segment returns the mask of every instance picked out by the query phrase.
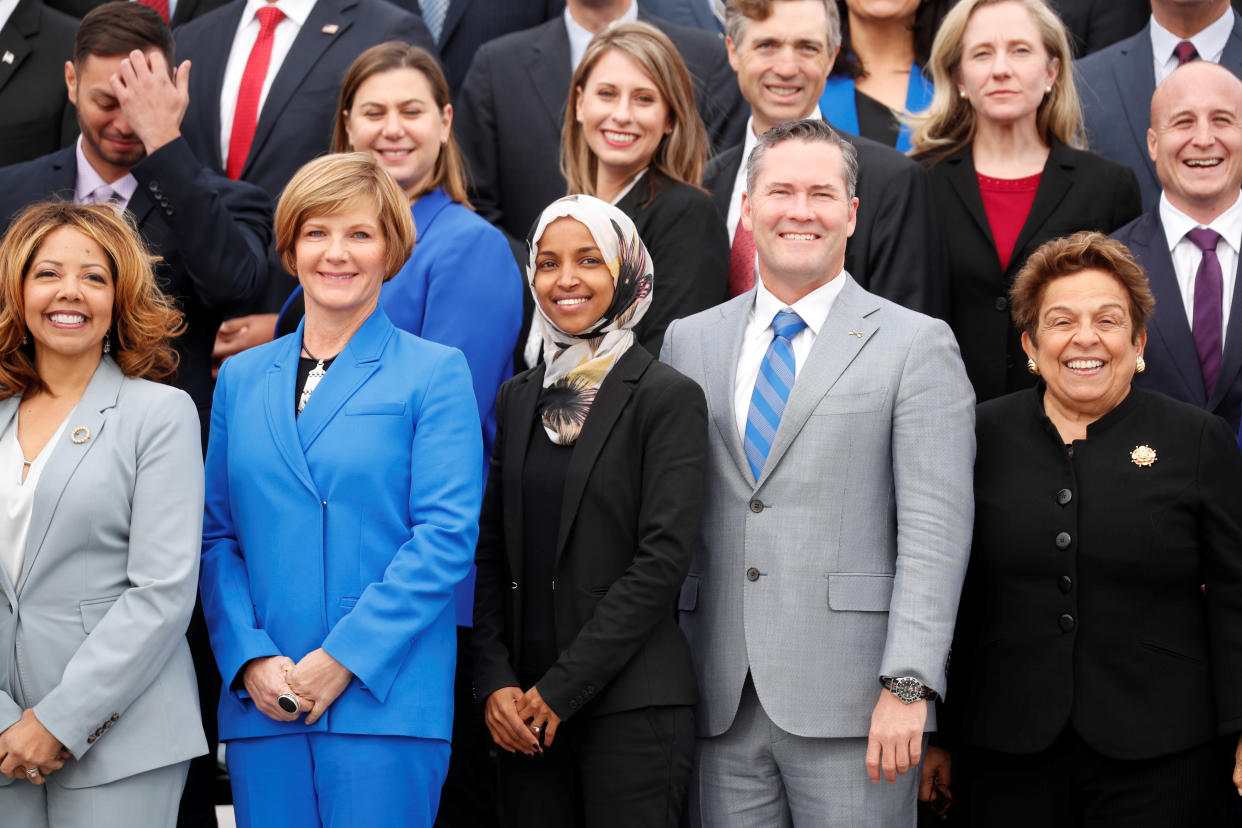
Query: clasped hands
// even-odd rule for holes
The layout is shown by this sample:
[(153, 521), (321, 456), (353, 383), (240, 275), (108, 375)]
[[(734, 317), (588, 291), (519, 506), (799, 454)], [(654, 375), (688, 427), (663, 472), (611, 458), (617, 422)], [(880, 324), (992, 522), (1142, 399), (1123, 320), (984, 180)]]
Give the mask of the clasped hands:
[(490, 695), (485, 705), (485, 720), (495, 744), (509, 752), (520, 752), (530, 756), (541, 754), (544, 746), (551, 746), (562, 719), (546, 704), (535, 685), (524, 693), (517, 686), (502, 687)]
[[(313, 725), (348, 685), (354, 675), (321, 648), (309, 653), (295, 664), (289, 657), (277, 656), (253, 659), (246, 666), (243, 676), (245, 688), (258, 709), (270, 718), (279, 721), (292, 722), (306, 712), (306, 725)], [(278, 696), (289, 691), (298, 696), (299, 710), (291, 713), (281, 708), (277, 702)]]
[[(42, 784), (50, 773), (63, 767), (71, 753), (39, 722), (32, 709), (25, 709), (20, 720), (0, 733), (0, 774), (15, 779), (24, 779), (34, 784)], [(39, 772), (32, 776), (26, 772), (32, 768)]]

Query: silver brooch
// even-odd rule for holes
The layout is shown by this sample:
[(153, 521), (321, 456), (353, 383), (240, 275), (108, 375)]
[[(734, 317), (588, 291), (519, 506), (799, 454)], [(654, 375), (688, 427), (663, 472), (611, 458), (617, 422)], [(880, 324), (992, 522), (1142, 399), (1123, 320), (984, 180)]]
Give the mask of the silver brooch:
[(1157, 458), (1157, 454), (1155, 450), (1146, 445), (1139, 445), (1130, 454), (1131, 461), (1136, 465), (1142, 467), (1147, 467), (1153, 465)]

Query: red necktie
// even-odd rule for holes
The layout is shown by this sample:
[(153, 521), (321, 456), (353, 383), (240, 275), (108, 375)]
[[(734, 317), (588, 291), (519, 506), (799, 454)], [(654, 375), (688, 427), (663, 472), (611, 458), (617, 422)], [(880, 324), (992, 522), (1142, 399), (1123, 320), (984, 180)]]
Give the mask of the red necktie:
[(167, 0), (136, 0), (141, 4), (153, 9), (160, 14), (165, 23), (169, 23), (170, 19), (169, 5)]
[(260, 98), (271, 58), (275, 27), (285, 14), (279, 9), (270, 5), (259, 9), (257, 13), (261, 28), (245, 66), (241, 82), (231, 131), (226, 169), (228, 177), (235, 180), (239, 179), (250, 150), (256, 126)]
[(1179, 67), (1189, 62), (1199, 59), (1199, 55), (1194, 45), (1188, 41), (1181, 41), (1175, 47), (1174, 54), (1178, 61)]
[(739, 218), (731, 248), (728, 281), (728, 296), (732, 298), (748, 291), (754, 286), (755, 246), (752, 232), (746, 229)]

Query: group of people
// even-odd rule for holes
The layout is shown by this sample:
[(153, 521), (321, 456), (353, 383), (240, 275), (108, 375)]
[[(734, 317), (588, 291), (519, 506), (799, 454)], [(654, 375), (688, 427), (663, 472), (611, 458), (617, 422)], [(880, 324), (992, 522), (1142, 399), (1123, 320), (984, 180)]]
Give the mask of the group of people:
[[(217, 735), (223, 741), (238, 823), (245, 826), (456, 825), (563, 826), (914, 825), (918, 801), (968, 825), (1228, 825), (1242, 774), (1242, 322), (1230, 322), (1242, 239), (1242, 64), (1242, 21), (1223, 0), (1153, 3), (1149, 28), (1076, 64), (1069, 30), (1045, 0), (728, 0), (717, 37), (652, 19), (636, 4), (568, 1), (562, 15), (483, 45), (456, 90), (433, 50), (447, 29), (387, 4), (236, 0), (171, 32), (168, 9), (113, 1), (84, 15), (62, 80), (81, 131), (73, 145), (0, 171), (0, 596), (0, 822), (24, 827), (186, 825), (186, 796)], [(1154, 82), (1117, 117), (1108, 87), (1133, 52)], [(1123, 143), (1141, 103), (1145, 158), (1090, 151)], [(330, 89), (312, 78), (351, 53)], [(707, 82), (722, 65), (737, 73), (726, 90)], [(319, 59), (296, 45), (316, 35)]]

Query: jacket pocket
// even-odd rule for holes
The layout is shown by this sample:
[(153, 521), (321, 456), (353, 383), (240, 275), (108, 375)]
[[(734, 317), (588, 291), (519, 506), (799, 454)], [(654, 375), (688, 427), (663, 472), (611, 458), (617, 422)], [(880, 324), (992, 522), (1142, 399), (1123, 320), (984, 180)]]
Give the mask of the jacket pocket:
[(384, 402), (360, 401), (347, 404), (344, 411), (345, 415), (403, 415), (405, 411), (405, 402)]
[(1193, 655), (1187, 654), (1163, 645), (1148, 641), (1139, 641), (1141, 647), (1151, 652), (1169, 657), (1170, 658), (1196, 665), (1204, 665), (1203, 660)]
[(88, 635), (106, 614), (120, 596), (115, 596), (79, 601), (79, 607), (84, 630)]
[(348, 611), (353, 609), (358, 601), (358, 597), (342, 597), (339, 602), (340, 608)]
[(677, 608), (680, 611), (695, 611), (697, 604), (697, 596), (699, 584), (699, 576), (690, 573), (684, 580), (679, 593)]
[(837, 611), (860, 611), (887, 612), (890, 606), (894, 580), (894, 575), (878, 573), (829, 573), (827, 577), (828, 583), (828, 604), (831, 609)]
[(819, 416), (873, 412), (880, 409), (888, 394), (886, 387), (864, 393), (848, 394), (834, 394), (830, 392), (824, 396), (814, 410), (812, 415)]

